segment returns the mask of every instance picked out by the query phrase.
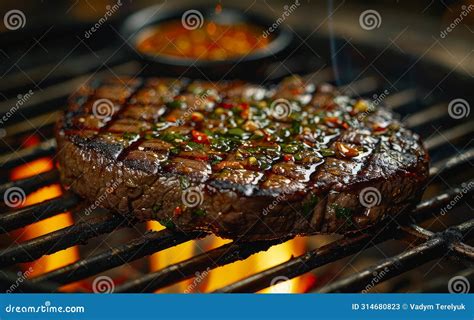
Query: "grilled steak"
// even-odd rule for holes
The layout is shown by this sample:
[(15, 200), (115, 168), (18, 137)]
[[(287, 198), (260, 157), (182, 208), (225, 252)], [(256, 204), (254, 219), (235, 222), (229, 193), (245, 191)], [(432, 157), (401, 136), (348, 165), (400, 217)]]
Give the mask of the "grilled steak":
[(273, 87), (264, 87), (237, 81), (214, 83), (161, 78), (131, 79), (130, 78), (95, 80), (81, 87), (71, 96), (68, 109), (58, 123), (57, 131), (59, 168), (64, 185), (98, 206), (123, 214), (130, 214), (142, 220), (156, 219), (167, 227), (183, 231), (196, 230), (210, 231), (222, 237), (247, 240), (280, 238), (299, 234), (342, 233), (367, 227), (389, 215), (396, 215), (417, 202), (428, 173), (428, 156), (417, 135), (402, 127), (391, 112), (368, 101), (342, 96), (332, 86), (305, 84), (300, 78), (290, 78)]

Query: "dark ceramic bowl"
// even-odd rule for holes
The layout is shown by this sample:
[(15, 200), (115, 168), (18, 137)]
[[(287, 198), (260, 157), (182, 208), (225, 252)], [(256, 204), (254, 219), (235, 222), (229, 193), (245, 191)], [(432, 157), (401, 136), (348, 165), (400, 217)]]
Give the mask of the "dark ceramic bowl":
[[(271, 63), (281, 59), (293, 40), (293, 34), (282, 25), (273, 28), (274, 21), (266, 17), (229, 8), (224, 8), (218, 15), (213, 8), (185, 9), (172, 11), (168, 10), (162, 10), (157, 6), (152, 6), (137, 12), (126, 19), (121, 29), (124, 38), (128, 40), (136, 49), (131, 53), (144, 64), (143, 73), (148, 75), (199, 78), (215, 80), (237, 78), (251, 80), (257, 80), (263, 78), (265, 71)], [(204, 19), (228, 24), (237, 23), (249, 23), (261, 27), (263, 31), (272, 28), (270, 44), (265, 48), (257, 50), (247, 55), (223, 60), (204, 60), (176, 57), (165, 55), (155, 55), (139, 52), (136, 46), (140, 36), (149, 29), (165, 21), (174, 20), (181, 20), (182, 15), (189, 10), (198, 10)]]

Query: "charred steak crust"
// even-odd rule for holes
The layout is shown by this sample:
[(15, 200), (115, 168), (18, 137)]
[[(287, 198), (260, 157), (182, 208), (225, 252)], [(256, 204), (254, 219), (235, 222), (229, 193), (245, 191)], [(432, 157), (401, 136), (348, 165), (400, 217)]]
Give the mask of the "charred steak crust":
[(418, 136), (403, 127), (388, 110), (368, 101), (342, 96), (331, 86), (306, 84), (297, 77), (288, 78), (274, 87), (264, 87), (237, 81), (215, 83), (161, 78), (133, 79), (125, 78), (96, 80), (81, 87), (71, 96), (68, 109), (58, 122), (57, 131), (59, 168), (64, 185), (96, 205), (124, 214), (131, 214), (142, 220), (156, 219), (166, 226), (183, 231), (205, 230), (227, 238), (240, 238), (244, 240), (271, 239), (295, 235), (322, 233), (341, 233), (367, 227), (387, 216), (398, 214), (418, 201), (428, 174), (428, 156)]

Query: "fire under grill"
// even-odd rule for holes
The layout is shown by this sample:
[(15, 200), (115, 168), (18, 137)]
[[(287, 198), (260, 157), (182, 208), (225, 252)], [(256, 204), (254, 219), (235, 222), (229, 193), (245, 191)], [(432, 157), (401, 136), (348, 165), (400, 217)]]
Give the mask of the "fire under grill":
[[(342, 50), (335, 56), (328, 52), (314, 52), (313, 48), (327, 48), (329, 39), (323, 36), (307, 34), (305, 43), (297, 43), (288, 54), (289, 59), (278, 61), (268, 75), (267, 82), (277, 80), (290, 70), (304, 72), (305, 80), (317, 82), (325, 81), (338, 85), (343, 92), (373, 99), (382, 97), (384, 103), (401, 114), (406, 124), (423, 137), (432, 159), (429, 184), (424, 198), (409, 215), (403, 214), (391, 217), (365, 231), (346, 235), (265, 270), (258, 272), (220, 288), (215, 292), (255, 292), (270, 286), (275, 278), (292, 279), (343, 259), (357, 260), (364, 256), (365, 252), (380, 244), (391, 241), (407, 243), (406, 249), (372, 263), (368, 266), (314, 287), (307, 291), (328, 292), (360, 292), (370, 287), (376, 274), (378, 285), (425, 264), (435, 264), (441, 259), (447, 259), (458, 266), (461, 275), (469, 279), (474, 279), (474, 248), (469, 245), (474, 235), (474, 214), (468, 203), (474, 193), (474, 179), (472, 168), (474, 150), (470, 144), (474, 123), (469, 117), (454, 119), (448, 112), (448, 103), (456, 98), (471, 99), (473, 94), (459, 91), (473, 85), (473, 80), (418, 57), (413, 57), (389, 48), (380, 53), (373, 47), (356, 43), (346, 46), (343, 39), (337, 39)], [(65, 105), (67, 96), (80, 84), (90, 78), (106, 74), (127, 74), (136, 76), (142, 68), (119, 49), (121, 45), (101, 47), (96, 43), (90, 45), (94, 52), (84, 47), (85, 53), (72, 53), (63, 61), (52, 62), (45, 58), (45, 64), (25, 68), (26, 78), (18, 75), (19, 71), (6, 73), (1, 81), (5, 101), (0, 103), (0, 114), (6, 114), (16, 102), (16, 94), (34, 90), (34, 94), (13, 113), (3, 129), (0, 158), (2, 183), (0, 193), (4, 200), (9, 190), (19, 190), (28, 195), (43, 187), (58, 183), (58, 171), (54, 168), (33, 176), (15, 180), (10, 178), (10, 172), (26, 163), (54, 155), (56, 148), (53, 132), (54, 122), (59, 112)], [(6, 291), (17, 282), (19, 266), (74, 246), (83, 246), (99, 237), (123, 230), (140, 228), (143, 223), (106, 212), (88, 215), (83, 214), (85, 205), (78, 196), (65, 191), (60, 196), (38, 203), (15, 208), (3, 205), (0, 215), (0, 233), (4, 237), (0, 244), (0, 290)], [(149, 231), (98, 252), (94, 251), (76, 261), (54, 270), (23, 279), (14, 292), (54, 292), (66, 285), (84, 280), (181, 244), (205, 238), (210, 235), (198, 232), (185, 234), (166, 229), (159, 231)], [(275, 241), (231, 242), (206, 251), (156, 271), (141, 273), (115, 286), (114, 292), (153, 292), (225, 265), (240, 261), (288, 240)], [(74, 224), (24, 241), (16, 241), (17, 230), (67, 211), (74, 212)], [(437, 288), (438, 275), (433, 275), (422, 291), (447, 291), (447, 282)], [(330, 66), (330, 60), (345, 60), (339, 67), (339, 83), (335, 83), (334, 71)], [(29, 147), (27, 137), (38, 136), (38, 142)], [(60, 46), (62, 37), (58, 37), (50, 43)], [(437, 227), (432, 232), (430, 226), (436, 223)]]

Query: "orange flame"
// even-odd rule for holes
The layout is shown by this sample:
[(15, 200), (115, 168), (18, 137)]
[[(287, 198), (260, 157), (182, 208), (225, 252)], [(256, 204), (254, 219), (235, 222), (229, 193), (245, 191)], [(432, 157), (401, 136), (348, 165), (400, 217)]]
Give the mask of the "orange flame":
[[(204, 286), (203, 291), (210, 292), (246, 277), (269, 268), (286, 261), (295, 255), (300, 255), (304, 253), (306, 248), (306, 239), (298, 237), (294, 239), (273, 247), (264, 252), (258, 253), (250, 257), (243, 261), (239, 261), (216, 269), (210, 272), (208, 277), (207, 282)], [(275, 285), (259, 292), (263, 293), (301, 293), (305, 291), (306, 286), (303, 277), (298, 277), (282, 283), (279, 279), (275, 279)], [(220, 246), (229, 242), (229, 240), (225, 240), (216, 237), (210, 249)]]
[[(19, 242), (23, 242), (74, 224), (70, 212), (65, 212), (40, 221), (27, 226), (18, 230), (12, 234), (15, 240)], [(31, 276), (36, 276), (64, 266), (78, 260), (79, 256), (78, 248), (75, 246), (65, 250), (43, 257), (33, 262), (24, 264), (23, 267), (26, 269), (32, 268)], [(27, 178), (53, 169), (53, 162), (51, 158), (41, 158), (17, 167), (11, 171), (10, 178), (12, 180)], [(59, 184), (54, 184), (39, 189), (26, 197), (25, 202), (23, 206), (31, 205), (60, 196), (63, 193)], [(28, 139), (24, 145), (33, 145), (37, 143), (39, 139)]]
[[(150, 256), (149, 261), (150, 271), (154, 271), (162, 269), (170, 265), (187, 259), (193, 256), (194, 252), (194, 243), (191, 241), (189, 241), (174, 247), (161, 251)], [(186, 280), (171, 286), (157, 291), (157, 293), (174, 292), (182, 293), (186, 291), (190, 283), (190, 280)], [(155, 221), (148, 221), (147, 226), (148, 230), (159, 231), (165, 228), (159, 223)]]

